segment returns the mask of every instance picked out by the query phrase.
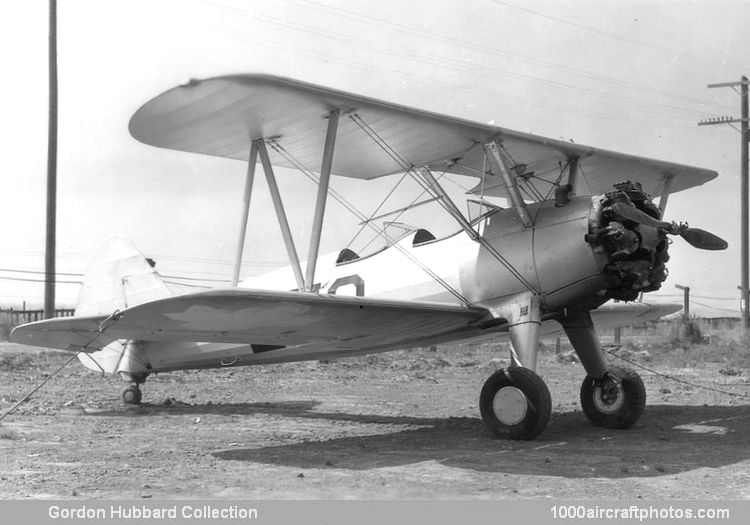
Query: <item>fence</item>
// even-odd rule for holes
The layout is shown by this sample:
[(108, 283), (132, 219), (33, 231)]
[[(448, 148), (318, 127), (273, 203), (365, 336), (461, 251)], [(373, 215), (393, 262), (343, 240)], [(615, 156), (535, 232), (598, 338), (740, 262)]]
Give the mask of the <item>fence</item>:
[[(8, 309), (0, 309), (0, 317), (6, 319), (10, 327), (14, 327), (19, 325), (44, 319), (44, 310), (16, 310), (12, 308)], [(74, 309), (56, 309), (54, 317), (70, 317), (74, 315)]]

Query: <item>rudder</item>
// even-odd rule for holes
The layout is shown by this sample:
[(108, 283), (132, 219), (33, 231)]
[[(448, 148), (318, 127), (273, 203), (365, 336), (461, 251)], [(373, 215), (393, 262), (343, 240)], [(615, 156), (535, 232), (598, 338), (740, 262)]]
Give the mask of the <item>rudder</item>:
[[(75, 311), (75, 316), (107, 316), (121, 310), (147, 302), (171, 296), (172, 294), (150, 261), (127, 239), (116, 237), (105, 242), (88, 266), (78, 298)], [(87, 354), (79, 354), (79, 359), (83, 365), (92, 370), (112, 373), (118, 370), (127, 341), (116, 341), (99, 351)]]

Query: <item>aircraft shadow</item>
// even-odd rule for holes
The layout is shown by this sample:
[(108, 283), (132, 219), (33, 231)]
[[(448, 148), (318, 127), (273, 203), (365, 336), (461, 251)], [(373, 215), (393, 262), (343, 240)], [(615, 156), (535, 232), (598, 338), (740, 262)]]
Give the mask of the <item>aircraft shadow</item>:
[(98, 412), (99, 415), (142, 416), (172, 414), (272, 415), (294, 418), (387, 425), (395, 429), (373, 429), (373, 434), (275, 446), (217, 451), (212, 454), (220, 459), (302, 468), (364, 470), (426, 462), (438, 462), (447, 466), (485, 472), (558, 476), (569, 478), (605, 477), (614, 478), (662, 476), (705, 467), (714, 468), (750, 459), (750, 406), (698, 406), (650, 405), (634, 428), (626, 430), (610, 430), (592, 426), (580, 411), (555, 413), (546, 431), (537, 440), (526, 442), (497, 439), (490, 436), (480, 418), (426, 418), (316, 411), (317, 401), (291, 401), (269, 403), (195, 405), (185, 406), (149, 406), (123, 411)]
[(229, 450), (213, 453), (216, 458), (304, 468), (330, 468), (358, 470), (405, 465), (429, 460), (449, 466), (477, 471), (556, 476), (571, 478), (602, 477), (613, 478), (661, 476), (704, 467), (718, 467), (750, 458), (750, 407), (704, 407), (658, 405), (649, 407), (636, 427), (623, 431), (604, 429), (591, 425), (581, 412), (555, 413), (545, 433), (537, 440), (524, 442), (496, 439), (490, 436), (479, 418), (432, 419), (309, 413), (305, 416), (351, 421), (393, 423), (420, 427), (378, 435), (344, 438), (279, 446)]

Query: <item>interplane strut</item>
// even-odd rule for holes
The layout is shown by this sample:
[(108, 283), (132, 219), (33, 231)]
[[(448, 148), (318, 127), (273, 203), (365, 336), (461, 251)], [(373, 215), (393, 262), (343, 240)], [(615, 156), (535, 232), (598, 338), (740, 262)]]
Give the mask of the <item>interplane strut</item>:
[(315, 211), (308, 253), (307, 268), (305, 278), (305, 291), (313, 291), (316, 265), (319, 252), (323, 221), (329, 185), (335, 142), (339, 118), (339, 110), (333, 110), (328, 117), (328, 123), (319, 182)]
[(660, 197), (659, 206), (662, 212), (663, 217), (666, 207), (671, 192), (672, 182), (675, 176), (671, 175), (665, 175), (663, 180), (663, 184), (662, 191)]
[(246, 180), (243, 201), (243, 212), (239, 235), (234, 269), (231, 284), (232, 288), (238, 286), (245, 241), (247, 226), (249, 215), (249, 210), (256, 166), (257, 161), (258, 147), (256, 143), (252, 141), (248, 162)]
[(267, 180), (272, 199), (288, 256), (294, 273), (299, 291), (305, 290), (305, 284), (299, 259), (283, 205), (271, 162), (270, 161), (264, 139), (255, 140)]
[(485, 145), (485, 150), (491, 166), (500, 174), (502, 183), (504, 186), (513, 206), (517, 213), (522, 223), (526, 227), (530, 227), (534, 224), (522, 197), (515, 179), (511, 176), (509, 168), (500, 151), (500, 145), (496, 140)]

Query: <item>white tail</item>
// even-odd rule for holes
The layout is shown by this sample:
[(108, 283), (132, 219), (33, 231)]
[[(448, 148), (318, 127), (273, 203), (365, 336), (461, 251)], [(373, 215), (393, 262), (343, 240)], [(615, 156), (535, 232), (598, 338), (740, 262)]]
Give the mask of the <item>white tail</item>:
[[(78, 299), (75, 312), (75, 316), (93, 316), (110, 315), (116, 311), (154, 300), (173, 295), (149, 261), (129, 240), (121, 238), (113, 238), (106, 241), (89, 264)], [(111, 373), (121, 370), (123, 353), (127, 346), (127, 341), (112, 343), (100, 351), (89, 354), (79, 353), (79, 360), (89, 369)]]
[(116, 310), (122, 310), (140, 304), (172, 295), (154, 268), (135, 246), (128, 240), (121, 238), (112, 238), (105, 243), (90, 263), (85, 275), (76, 306), (76, 316), (110, 315)]

